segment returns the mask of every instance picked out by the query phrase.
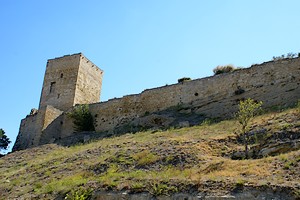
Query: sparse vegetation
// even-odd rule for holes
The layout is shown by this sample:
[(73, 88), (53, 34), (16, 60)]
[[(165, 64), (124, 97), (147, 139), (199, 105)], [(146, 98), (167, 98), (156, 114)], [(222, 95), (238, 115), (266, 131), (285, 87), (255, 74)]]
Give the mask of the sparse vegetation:
[(261, 110), (262, 102), (255, 102), (253, 99), (249, 98), (247, 99), (239, 102), (239, 109), (236, 115), (237, 117), (238, 122), (240, 123), (242, 127), (241, 129), (241, 133), (243, 137), (243, 141), (245, 148), (245, 155), (247, 159), (248, 157), (248, 151), (249, 140), (250, 138), (247, 133), (249, 130), (249, 123), (252, 118), (256, 115), (257, 115), (260, 110)]
[(232, 72), (236, 70), (236, 68), (232, 65), (226, 65), (222, 66), (220, 65), (218, 66), (213, 69), (214, 75), (216, 75), (226, 73)]
[(69, 117), (73, 119), (74, 126), (74, 130), (77, 132), (88, 131), (95, 131), (93, 116), (91, 114), (89, 110), (89, 106), (86, 104), (82, 104), (84, 105), (79, 105), (74, 108), (68, 115)]
[(297, 56), (297, 54), (295, 53), (289, 52), (291, 53), (287, 53), (285, 56), (284, 54), (280, 56), (273, 56), (273, 60), (275, 61), (285, 59), (287, 59), (285, 58), (289, 59), (293, 58)]
[[(204, 125), (155, 132), (149, 131), (123, 135), (118, 137), (107, 138), (82, 145), (64, 147), (51, 144), (12, 153), (0, 159), (0, 191), (2, 199), (54, 199), (58, 197), (64, 197), (68, 199), (88, 199), (89, 195), (94, 195), (98, 190), (138, 192), (148, 192), (154, 195), (169, 195), (176, 192), (193, 193), (204, 191), (208, 194), (223, 193), (221, 192), (231, 193), (233, 189), (250, 187), (255, 188), (272, 186), (276, 187), (287, 186), (289, 191), (298, 187), (300, 176), (300, 150), (278, 154), (257, 159), (231, 160), (232, 151), (242, 150), (244, 145), (236, 141), (234, 133), (241, 129), (237, 119), (212, 123), (208, 120)], [(298, 117), (296, 108), (286, 109), (287, 110), (267, 113), (252, 118), (248, 128), (253, 132), (253, 127), (266, 127), (269, 134), (289, 132), (293, 129), (297, 134), (299, 129), (297, 123)], [(285, 123), (289, 123), (289, 128), (285, 131)]]

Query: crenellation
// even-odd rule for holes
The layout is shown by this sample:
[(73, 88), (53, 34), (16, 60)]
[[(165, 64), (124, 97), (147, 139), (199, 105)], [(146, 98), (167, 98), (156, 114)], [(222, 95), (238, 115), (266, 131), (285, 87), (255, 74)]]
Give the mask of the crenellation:
[(74, 136), (73, 123), (66, 113), (72, 110), (76, 104), (89, 104), (90, 112), (95, 119), (94, 123), (96, 132), (114, 134), (129, 131), (137, 131), (141, 128), (176, 126), (180, 127), (194, 125), (208, 117), (224, 119), (231, 118), (237, 110), (237, 106), (240, 100), (250, 98), (264, 102), (264, 108), (275, 106), (290, 106), (296, 103), (300, 97), (300, 58), (287, 59), (265, 62), (259, 65), (255, 64), (248, 68), (237, 70), (233, 72), (208, 77), (145, 90), (138, 94), (126, 95), (121, 98), (116, 98), (103, 102), (99, 100), (101, 89), (103, 72), (80, 53), (48, 60), (46, 70), (39, 111), (34, 116), (30, 116), (22, 120), (18, 137), (14, 150), (18, 150), (34, 146), (58, 141), (67, 137)]

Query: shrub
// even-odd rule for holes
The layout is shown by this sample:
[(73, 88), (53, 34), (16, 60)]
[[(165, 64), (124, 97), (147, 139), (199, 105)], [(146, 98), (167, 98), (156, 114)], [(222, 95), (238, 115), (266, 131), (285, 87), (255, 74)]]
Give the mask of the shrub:
[(219, 74), (232, 72), (236, 70), (236, 68), (232, 65), (226, 65), (224, 66), (217, 66), (217, 67), (213, 69), (214, 75), (218, 75)]
[(86, 104), (82, 104), (84, 105), (79, 105), (74, 108), (69, 114), (68, 112), (68, 116), (73, 119), (74, 127), (74, 128), (76, 132), (89, 131), (95, 131), (93, 116), (91, 114), (89, 110), (89, 106)]
[(186, 81), (191, 81), (191, 78), (187, 77), (183, 77), (183, 78), (178, 79), (178, 83), (182, 83)]
[(286, 58), (290, 59), (293, 58), (297, 56), (297, 54), (295, 53), (289, 52), (291, 53), (287, 53), (285, 56), (284, 54), (280, 56), (273, 56), (273, 61), (276, 61), (281, 60)]

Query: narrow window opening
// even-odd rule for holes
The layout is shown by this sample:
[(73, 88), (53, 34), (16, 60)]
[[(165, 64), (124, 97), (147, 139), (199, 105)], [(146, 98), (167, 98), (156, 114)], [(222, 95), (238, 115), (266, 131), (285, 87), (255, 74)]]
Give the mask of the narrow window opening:
[(50, 93), (54, 92), (55, 90), (55, 86), (56, 82), (51, 82), (50, 87)]
[(60, 94), (59, 95), (58, 93), (57, 98), (60, 98)]
[(61, 73), (60, 78), (63, 78), (63, 73)]

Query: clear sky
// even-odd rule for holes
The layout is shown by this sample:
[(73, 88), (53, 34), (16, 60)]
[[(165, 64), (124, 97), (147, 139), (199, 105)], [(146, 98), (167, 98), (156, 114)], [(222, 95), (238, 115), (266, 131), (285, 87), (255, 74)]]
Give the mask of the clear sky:
[(101, 101), (105, 101), (112, 98), (141, 92), (145, 89), (176, 83), (178, 78), (187, 77), (194, 79), (212, 75), (212, 69), (218, 65), (231, 64), (244, 67), (270, 60), (275, 56), (292, 52), (296, 53), (300, 52), (300, 0), (294, 0), (89, 0), (85, 1), (73, 0), (53, 0), (49, 1), (33, 0), (20, 1), (14, 0), (0, 0), (0, 39), (1, 43), (0, 54), (0, 89), (1, 93), (0, 106), (0, 126), (12, 141), (11, 148), (18, 133), (20, 122), (30, 111), (38, 106), (47, 59), (80, 52), (105, 71), (104, 76)]

